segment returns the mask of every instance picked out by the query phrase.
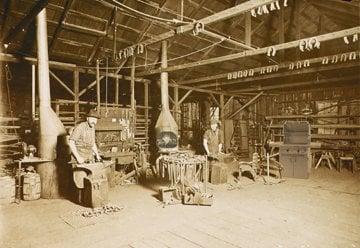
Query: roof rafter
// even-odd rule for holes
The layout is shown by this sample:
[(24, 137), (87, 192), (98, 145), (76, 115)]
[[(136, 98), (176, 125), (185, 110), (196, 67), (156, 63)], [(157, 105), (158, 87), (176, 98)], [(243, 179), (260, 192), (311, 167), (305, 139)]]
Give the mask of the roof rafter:
[[(215, 22), (217, 22), (234, 17), (240, 14), (262, 5), (271, 3), (276, 0), (252, 0), (254, 1), (249, 1), (231, 8), (225, 10), (199, 20), (197, 20), (205, 25), (205, 26)], [(164, 33), (142, 42), (142, 44), (146, 46), (155, 43), (171, 38), (177, 34), (176, 30), (171, 30), (171, 31)], [(182, 33), (191, 31), (194, 27), (194, 23), (192, 23), (181, 26)], [(117, 0), (102, 0), (102, 2), (109, 4), (113, 6), (117, 6)]]
[[(249, 51), (244, 51), (239, 53), (222, 56), (196, 62), (172, 66), (165, 68), (154, 69), (146, 72), (140, 72), (138, 75), (144, 76), (158, 73), (166, 71), (173, 71), (185, 69), (187, 68), (200, 66), (223, 62), (256, 55), (266, 54), (270, 47), (264, 47), (254, 50)], [(322, 42), (335, 39), (341, 38), (345, 36), (352, 35), (360, 32), (360, 26), (352, 28), (343, 30), (331, 33), (310, 37), (307, 39), (313, 38), (317, 38), (319, 42)], [(299, 40), (296, 40), (285, 43), (271, 46), (278, 51), (288, 49), (298, 47), (299, 43)]]
[(62, 13), (57, 26), (53, 34), (53, 36), (49, 45), (49, 50), (51, 53), (51, 50), (58, 37), (63, 21), (65, 20), (69, 10), (71, 7), (74, 0), (67, 0), (65, 4), (64, 9)]
[(48, 5), (49, 1), (50, 0), (39, 0), (30, 10), (26, 16), (14, 27), (9, 30), (7, 34), (3, 37), (2, 36), (1, 42), (6, 43), (10, 42), (16, 35), (18, 32), (27, 27), (42, 10)]

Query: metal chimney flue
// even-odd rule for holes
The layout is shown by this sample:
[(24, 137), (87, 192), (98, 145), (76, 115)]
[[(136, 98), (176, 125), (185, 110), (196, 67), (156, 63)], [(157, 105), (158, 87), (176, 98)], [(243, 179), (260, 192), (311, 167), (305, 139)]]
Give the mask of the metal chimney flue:
[[(160, 77), (161, 99), (161, 111), (158, 119), (155, 126), (156, 139), (156, 143), (160, 153), (165, 153), (179, 150), (178, 149), (178, 127), (176, 122), (171, 114), (169, 107), (168, 79), (168, 72), (161, 72)], [(167, 68), (167, 41), (162, 41), (161, 52), (161, 68)]]
[(38, 146), (39, 150), (39, 156), (44, 159), (51, 161), (52, 162), (40, 163), (37, 167), (37, 171), (40, 175), (41, 181), (41, 197), (47, 199), (60, 197), (59, 190), (59, 186), (58, 169), (55, 163), (57, 156), (56, 154), (58, 142), (58, 137), (66, 134), (66, 131), (62, 123), (51, 107), (49, 68), (47, 34), (46, 13), (46, 9), (43, 9), (36, 18), (37, 32), (37, 46), (38, 68), (38, 80), (39, 102), (39, 142)]

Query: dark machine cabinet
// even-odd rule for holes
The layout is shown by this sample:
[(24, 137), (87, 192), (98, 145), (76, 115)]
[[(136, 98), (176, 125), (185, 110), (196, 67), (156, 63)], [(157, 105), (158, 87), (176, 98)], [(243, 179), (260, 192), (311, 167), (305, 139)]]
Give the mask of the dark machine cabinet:
[(295, 144), (310, 145), (311, 141), (311, 133), (310, 124), (306, 121), (286, 121), (283, 126), (284, 142), (282, 143), (287, 144)]
[(288, 177), (305, 179), (309, 178), (311, 167), (311, 160), (310, 143), (311, 139), (310, 126), (308, 122), (302, 121), (286, 121), (283, 128), (284, 138), (284, 142), (280, 145), (279, 150), (279, 161), (284, 167), (283, 176)]
[(306, 179), (309, 178), (310, 171), (311, 167), (311, 158), (310, 147), (307, 145), (291, 145), (287, 144), (285, 145), (281, 145), (279, 149), (279, 156), (280, 158), (279, 162), (284, 166), (283, 176), (286, 177)]

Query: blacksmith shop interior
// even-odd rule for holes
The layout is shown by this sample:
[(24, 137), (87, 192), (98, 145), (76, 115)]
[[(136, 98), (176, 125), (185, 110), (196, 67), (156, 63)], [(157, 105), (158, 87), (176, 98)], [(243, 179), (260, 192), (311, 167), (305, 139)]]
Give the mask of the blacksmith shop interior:
[(266, 247), (277, 248), (360, 247), (360, 0), (37, 0), (1, 0), (0, 8), (0, 247), (9, 248), (38, 247), (70, 247), (197, 248)]

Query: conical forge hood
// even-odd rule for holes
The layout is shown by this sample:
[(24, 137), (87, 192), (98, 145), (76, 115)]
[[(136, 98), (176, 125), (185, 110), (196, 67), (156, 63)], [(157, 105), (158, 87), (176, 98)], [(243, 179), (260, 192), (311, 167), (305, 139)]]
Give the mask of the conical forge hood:
[[(161, 111), (155, 126), (156, 140), (156, 144), (160, 152), (164, 153), (178, 150), (178, 127), (176, 122), (171, 114), (169, 107), (168, 81), (168, 72), (161, 72), (160, 78), (161, 96), (161, 102), (162, 106)], [(162, 45), (161, 67), (166, 69), (167, 65), (167, 42), (163, 40)]]

